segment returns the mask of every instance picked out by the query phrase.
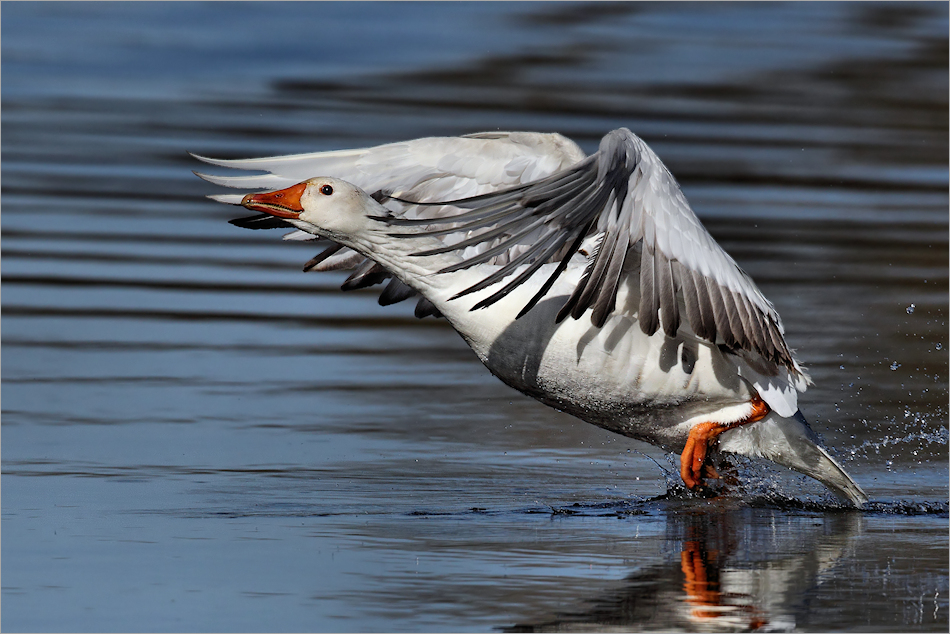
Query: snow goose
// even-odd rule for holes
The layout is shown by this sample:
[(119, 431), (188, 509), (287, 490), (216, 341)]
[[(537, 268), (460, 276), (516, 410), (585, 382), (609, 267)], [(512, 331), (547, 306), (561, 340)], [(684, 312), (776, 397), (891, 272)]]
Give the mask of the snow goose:
[(720, 451), (765, 458), (820, 480), (839, 497), (860, 507), (868, 497), (822, 446), (799, 410), (797, 400), (810, 381), (784, 339), (783, 324), (773, 305), (701, 225), (670, 172), (641, 138), (624, 128), (609, 132), (591, 157), (560, 134), (486, 133), (454, 138), (427, 138), (363, 149), (245, 160), (198, 159), (219, 166), (267, 173), (247, 176), (198, 176), (222, 186), (273, 190), (259, 194), (211, 196), (263, 213), (231, 222), (246, 228), (293, 227), (290, 239), (329, 239), (332, 244), (304, 266), (304, 270), (357, 269), (342, 286), (346, 290), (389, 281), (379, 298), (382, 305), (421, 295), (415, 314), (445, 316), (494, 375), (512, 387), (544, 403), (606, 429), (681, 454), (681, 477), (688, 488), (703, 491), (705, 477), (719, 477), (710, 459)]

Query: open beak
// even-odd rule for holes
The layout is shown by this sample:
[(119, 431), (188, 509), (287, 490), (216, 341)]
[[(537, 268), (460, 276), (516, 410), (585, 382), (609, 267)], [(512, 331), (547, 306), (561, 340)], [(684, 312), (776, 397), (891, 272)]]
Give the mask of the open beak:
[(297, 219), (303, 210), (300, 200), (307, 187), (307, 183), (303, 182), (282, 190), (248, 195), (244, 197), (241, 204), (248, 209), (265, 213), (280, 218)]

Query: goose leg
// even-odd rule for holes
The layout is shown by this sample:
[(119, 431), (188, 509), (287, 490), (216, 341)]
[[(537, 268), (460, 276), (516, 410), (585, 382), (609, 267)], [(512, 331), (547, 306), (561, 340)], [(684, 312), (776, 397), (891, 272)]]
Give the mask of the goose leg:
[(719, 475), (709, 465), (705, 465), (709, 447), (714, 444), (718, 436), (726, 430), (739, 426), (756, 422), (765, 417), (770, 411), (769, 406), (756, 395), (750, 402), (753, 407), (752, 412), (744, 419), (731, 423), (726, 424), (710, 422), (697, 424), (691, 429), (684, 449), (681, 455), (681, 477), (688, 488), (693, 489), (703, 484), (704, 474), (715, 479)]

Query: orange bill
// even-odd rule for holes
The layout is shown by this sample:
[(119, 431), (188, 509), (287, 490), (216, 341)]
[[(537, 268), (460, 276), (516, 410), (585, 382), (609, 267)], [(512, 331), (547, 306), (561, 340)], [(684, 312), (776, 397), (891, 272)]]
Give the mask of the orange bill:
[(298, 218), (303, 209), (300, 200), (307, 186), (307, 182), (303, 182), (282, 190), (255, 194), (249, 194), (244, 197), (241, 204), (246, 208), (272, 215), (276, 217), (294, 219)]

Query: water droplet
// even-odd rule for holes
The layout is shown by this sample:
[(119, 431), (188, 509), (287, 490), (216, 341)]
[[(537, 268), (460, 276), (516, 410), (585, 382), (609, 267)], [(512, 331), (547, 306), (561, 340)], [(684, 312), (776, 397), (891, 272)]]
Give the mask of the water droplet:
[(893, 370), (897, 370), (900, 366), (901, 368), (901, 364), (895, 361), (890, 364), (890, 368), (893, 372)]
[(839, 365), (839, 369), (842, 370), (846, 369), (845, 368), (845, 366), (843, 365)]
[(915, 305), (916, 304), (912, 303), (906, 308), (906, 312), (909, 314), (913, 314), (915, 310)]
[(943, 347), (941, 343), (937, 343), (936, 346), (936, 350), (942, 350), (942, 346)]

